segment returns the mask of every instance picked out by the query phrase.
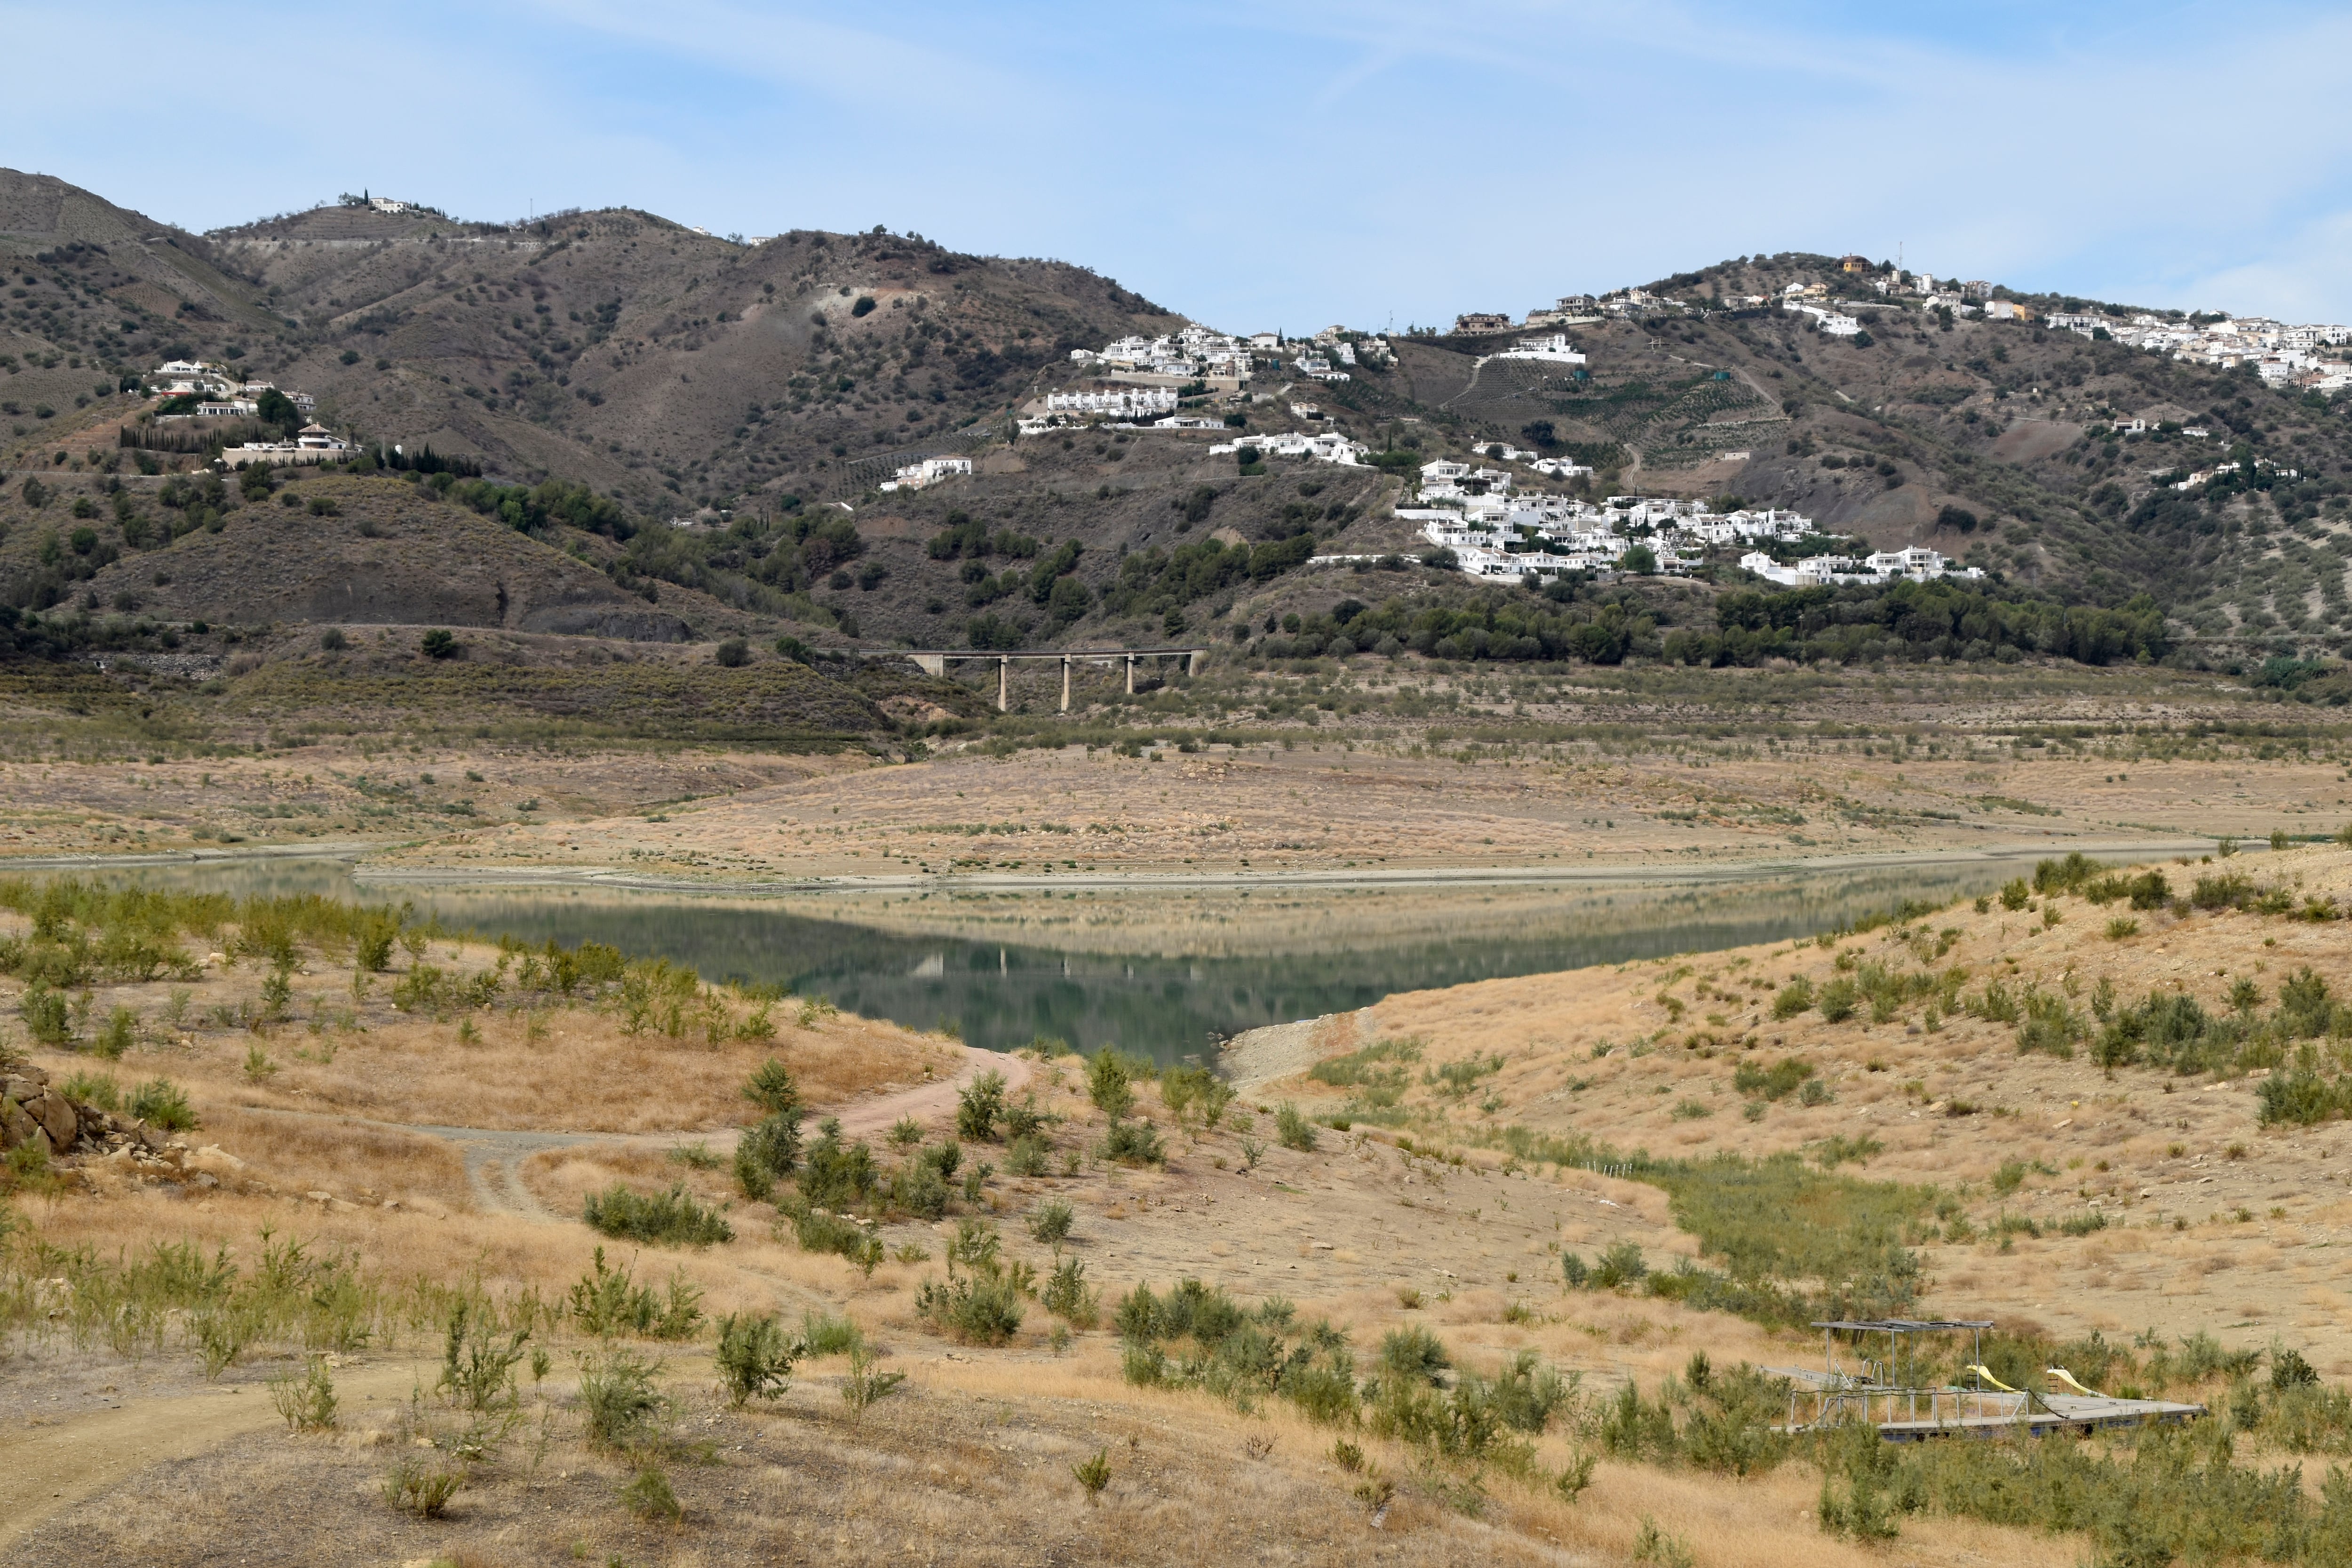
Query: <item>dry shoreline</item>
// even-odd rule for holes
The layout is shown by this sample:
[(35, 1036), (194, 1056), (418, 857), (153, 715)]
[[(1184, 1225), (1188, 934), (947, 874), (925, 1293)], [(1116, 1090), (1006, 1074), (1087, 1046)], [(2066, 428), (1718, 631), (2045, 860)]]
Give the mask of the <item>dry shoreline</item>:
[[(1712, 862), (1696, 866), (1639, 861), (1558, 867), (1443, 866), (1394, 869), (1160, 872), (1080, 872), (1063, 875), (998, 873), (833, 876), (735, 881), (680, 879), (598, 867), (488, 868), (460, 869), (383, 867), (354, 862), (355, 880), (399, 885), (465, 887), (593, 887), (646, 891), (760, 896), (851, 891), (1097, 889), (1390, 889), (1476, 887), (1695, 885), (1731, 883), (1764, 877), (1919, 867), (2029, 863), (2053, 855), (2054, 846), (2044, 843), (1972, 849), (1932, 849)], [(2065, 848), (2096, 858), (2148, 858), (2211, 852), (2213, 838), (2187, 837), (2128, 841), (2069, 839)], [(2246, 844), (2240, 853), (2261, 852), (2266, 846)]]

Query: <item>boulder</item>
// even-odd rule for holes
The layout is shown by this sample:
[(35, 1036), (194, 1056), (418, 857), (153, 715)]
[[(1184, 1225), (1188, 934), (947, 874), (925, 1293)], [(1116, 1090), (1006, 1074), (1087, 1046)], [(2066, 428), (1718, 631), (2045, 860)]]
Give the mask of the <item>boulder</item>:
[(75, 1112), (63, 1095), (53, 1090), (46, 1090), (39, 1098), (25, 1104), (24, 1109), (47, 1130), (54, 1151), (62, 1152), (71, 1148), (79, 1134), (79, 1122)]
[(206, 1145), (185, 1156), (184, 1166), (186, 1171), (224, 1178), (247, 1168), (245, 1162), (221, 1149), (218, 1145)]
[(0, 1150), (14, 1149), (30, 1141), (39, 1124), (24, 1110), (13, 1096), (0, 1096)]

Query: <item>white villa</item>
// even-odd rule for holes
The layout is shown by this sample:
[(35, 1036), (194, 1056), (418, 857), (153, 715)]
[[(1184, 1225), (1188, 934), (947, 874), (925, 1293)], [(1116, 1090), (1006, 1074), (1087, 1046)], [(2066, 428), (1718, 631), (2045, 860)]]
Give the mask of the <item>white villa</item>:
[(1246, 447), (1259, 451), (1264, 457), (1304, 458), (1349, 466), (1359, 466), (1370, 448), (1364, 444), (1349, 438), (1335, 430), (1308, 433), (1285, 433), (1255, 435), (1215, 444), (1207, 448), (1211, 455), (1233, 455)]
[(255, 463), (299, 466), (337, 461), (357, 449), (354, 445), (339, 437), (320, 425), (314, 423), (303, 426), (292, 443), (249, 443), (224, 449), (218, 460), (233, 469)]
[(1550, 334), (1523, 338), (1515, 345), (1488, 357), (1494, 359), (1527, 360), (1570, 364), (1584, 364), (1588, 356), (1573, 350), (1565, 332), (1554, 332)]
[(204, 394), (226, 396), (240, 389), (221, 367), (209, 363), (175, 360), (164, 363), (147, 378), (153, 388), (164, 395)]
[(969, 476), (974, 471), (971, 458), (926, 458), (914, 464), (899, 468), (892, 479), (882, 482), (877, 488), (884, 491), (923, 489), (950, 478)]

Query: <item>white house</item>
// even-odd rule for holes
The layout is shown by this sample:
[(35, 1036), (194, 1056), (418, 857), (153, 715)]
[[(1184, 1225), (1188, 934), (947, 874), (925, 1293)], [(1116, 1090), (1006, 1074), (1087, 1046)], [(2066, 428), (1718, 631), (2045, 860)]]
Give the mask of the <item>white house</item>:
[(283, 466), (312, 465), (339, 460), (357, 449), (354, 445), (341, 438), (316, 423), (305, 426), (291, 443), (248, 443), (223, 449), (218, 461), (233, 469), (257, 463)]
[(970, 476), (974, 468), (970, 458), (930, 458), (897, 469), (894, 479), (883, 482), (878, 488), (886, 492), (898, 489), (921, 490), (951, 477)]
[(1572, 364), (1584, 364), (1587, 355), (1572, 350), (1566, 333), (1556, 333), (1523, 338), (1517, 343), (1489, 357), (1498, 359), (1529, 360)]
[(218, 366), (209, 363), (175, 360), (164, 363), (148, 378), (165, 395), (181, 395), (192, 394), (230, 395), (237, 386)]

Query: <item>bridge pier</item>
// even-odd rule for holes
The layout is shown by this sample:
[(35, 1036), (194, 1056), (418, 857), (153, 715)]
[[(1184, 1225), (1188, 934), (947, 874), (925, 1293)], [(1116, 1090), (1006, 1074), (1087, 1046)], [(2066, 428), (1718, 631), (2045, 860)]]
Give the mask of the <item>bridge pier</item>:
[(1009, 676), (1010, 658), (1000, 657), (1000, 687), (997, 703), (1000, 712), (1009, 711)]
[(919, 667), (932, 677), (945, 677), (947, 660), (943, 654), (918, 654), (912, 656)]
[(1070, 710), (1072, 680), (1072, 659), (1066, 655), (1062, 658), (1062, 686), (1060, 711), (1065, 714)]
[(1126, 694), (1132, 697), (1135, 690), (1135, 657), (1132, 653), (1126, 655)]

